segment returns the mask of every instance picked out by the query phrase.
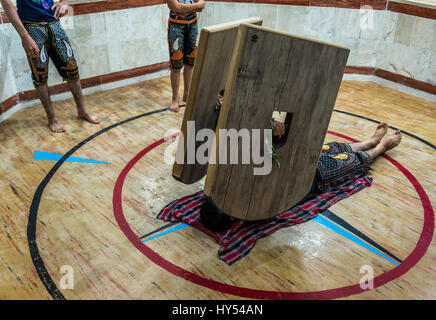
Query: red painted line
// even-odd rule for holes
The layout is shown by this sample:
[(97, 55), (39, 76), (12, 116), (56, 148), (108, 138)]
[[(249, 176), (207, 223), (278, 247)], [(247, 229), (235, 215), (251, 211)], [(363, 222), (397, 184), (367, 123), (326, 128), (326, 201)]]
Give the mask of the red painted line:
[[(179, 134), (175, 134), (171, 136), (157, 141), (147, 147), (130, 160), (121, 172), (116, 181), (113, 194), (113, 208), (115, 218), (120, 228), (133, 245), (153, 262), (165, 270), (181, 278), (201, 286), (224, 293), (247, 298), (264, 299), (333, 299), (345, 297), (367, 291), (360, 288), (359, 284), (342, 287), (334, 289), (312, 292), (286, 292), (261, 290), (239, 287), (222, 283), (205, 278), (199, 275), (186, 270), (172, 263), (164, 258), (140, 241), (139, 237), (133, 231), (125, 219), (122, 208), (122, 190), (125, 179), (129, 172), (139, 160), (152, 150), (170, 139), (174, 138)], [(383, 156), (399, 169), (411, 183), (417, 192), (421, 201), (424, 212), (424, 221), (423, 228), (416, 246), (410, 255), (405, 259), (403, 263), (393, 269), (382, 274), (374, 278), (374, 289), (396, 279), (409, 271), (425, 254), (431, 242), (433, 236), (435, 224), (434, 213), (431, 203), (424, 189), (415, 177), (405, 168), (395, 160), (388, 156)], [(328, 131), (328, 133), (351, 141), (356, 142), (356, 140), (336, 132)]]
[(335, 132), (331, 131), (327, 131), (327, 133), (333, 135), (347, 140), (353, 142), (358, 142), (358, 140), (352, 138), (342, 134)]

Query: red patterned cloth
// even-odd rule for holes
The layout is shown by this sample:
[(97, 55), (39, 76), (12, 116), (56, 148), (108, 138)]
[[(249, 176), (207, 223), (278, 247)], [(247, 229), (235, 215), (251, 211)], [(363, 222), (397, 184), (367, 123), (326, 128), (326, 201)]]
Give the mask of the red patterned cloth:
[(230, 265), (248, 254), (255, 244), (257, 239), (271, 234), (281, 228), (290, 226), (308, 221), (340, 200), (345, 198), (371, 185), (372, 179), (365, 174), (359, 174), (327, 189), (320, 193), (312, 193), (308, 195), (298, 204), (290, 209), (279, 215), (265, 220), (257, 221), (247, 221), (235, 219), (230, 227), (226, 230), (219, 232), (215, 232), (211, 231), (202, 225), (200, 217), (200, 209), (203, 202), (207, 200), (206, 195), (201, 191), (174, 201), (169, 204), (159, 213), (158, 218), (167, 221), (177, 222), (182, 221), (198, 229), (214, 238), (221, 246), (218, 252), (219, 258)]

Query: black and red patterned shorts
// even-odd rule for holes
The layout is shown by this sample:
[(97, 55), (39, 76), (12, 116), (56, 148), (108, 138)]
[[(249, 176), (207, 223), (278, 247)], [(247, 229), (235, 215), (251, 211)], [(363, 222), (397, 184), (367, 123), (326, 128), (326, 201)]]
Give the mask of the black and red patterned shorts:
[(79, 78), (78, 68), (70, 42), (66, 33), (58, 20), (53, 22), (41, 23), (22, 22), (29, 34), (35, 41), (40, 51), (39, 57), (35, 58), (28, 57), (29, 64), (31, 68), (33, 82), (35, 86), (47, 84), (49, 59), (50, 57), (60, 75), (65, 80), (73, 80)]
[(315, 186), (318, 190), (321, 190), (338, 183), (350, 177), (358, 174), (367, 172), (369, 170), (369, 166), (372, 161), (368, 154), (363, 151), (353, 151), (348, 143), (343, 143), (331, 142), (323, 145), (316, 172), (315, 181), (314, 180)]
[(197, 45), (198, 31), (197, 16), (193, 14), (190, 16), (181, 18), (177, 16), (170, 16), (168, 24), (168, 40), (171, 69), (181, 69), (184, 65), (193, 66), (194, 64), (197, 52)]

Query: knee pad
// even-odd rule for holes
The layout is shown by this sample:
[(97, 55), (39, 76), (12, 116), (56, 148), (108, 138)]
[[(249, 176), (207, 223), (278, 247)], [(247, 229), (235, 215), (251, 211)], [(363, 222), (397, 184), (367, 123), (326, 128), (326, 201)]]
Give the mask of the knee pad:
[(171, 68), (174, 69), (179, 69), (183, 67), (183, 62), (184, 56), (182, 52), (181, 51), (177, 51), (173, 53), (170, 60), (171, 60)]

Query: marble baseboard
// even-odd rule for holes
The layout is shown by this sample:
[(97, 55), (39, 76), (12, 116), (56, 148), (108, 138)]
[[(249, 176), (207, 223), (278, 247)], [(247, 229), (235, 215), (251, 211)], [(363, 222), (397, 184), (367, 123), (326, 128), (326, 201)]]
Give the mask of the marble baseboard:
[[(121, 87), (140, 82), (160, 77), (169, 75), (169, 70), (161, 70), (151, 74), (141, 75), (112, 82), (103, 83), (88, 87), (83, 89), (83, 93), (85, 96), (92, 93), (99, 92)], [(25, 101), (19, 101), (18, 96), (14, 96), (7, 101), (5, 105), (3, 102), (2, 106), (10, 105), (6, 112), (0, 113), (0, 122), (5, 120), (17, 112), (23, 109), (27, 108), (41, 105), (39, 99), (35, 98), (31, 100)], [(51, 96), (53, 102), (61, 101), (72, 98), (71, 92), (62, 92), (60, 93), (56, 93)]]
[[(353, 66), (347, 67), (343, 79), (346, 80), (369, 81), (376, 82), (391, 88), (423, 98), (436, 103), (436, 86), (430, 86), (424, 82), (421, 85), (428, 86), (429, 93), (419, 89), (420, 84), (415, 82), (411, 79), (407, 80), (403, 76), (392, 74), (384, 70), (378, 70), (374, 68)], [(162, 63), (152, 66), (144, 67), (113, 74), (105, 77), (99, 80), (92, 78), (84, 80), (83, 91), (85, 95), (90, 93), (103, 91), (128, 85), (158, 77), (169, 75), (168, 63)], [(5, 120), (13, 114), (25, 108), (40, 105), (40, 101), (36, 98), (36, 92), (32, 91), (28, 91), (14, 96), (2, 102), (0, 111), (0, 122)], [(71, 93), (69, 93), (63, 84), (50, 88), (53, 101), (60, 101), (71, 98)], [(145, 70), (150, 71), (144, 75)]]

